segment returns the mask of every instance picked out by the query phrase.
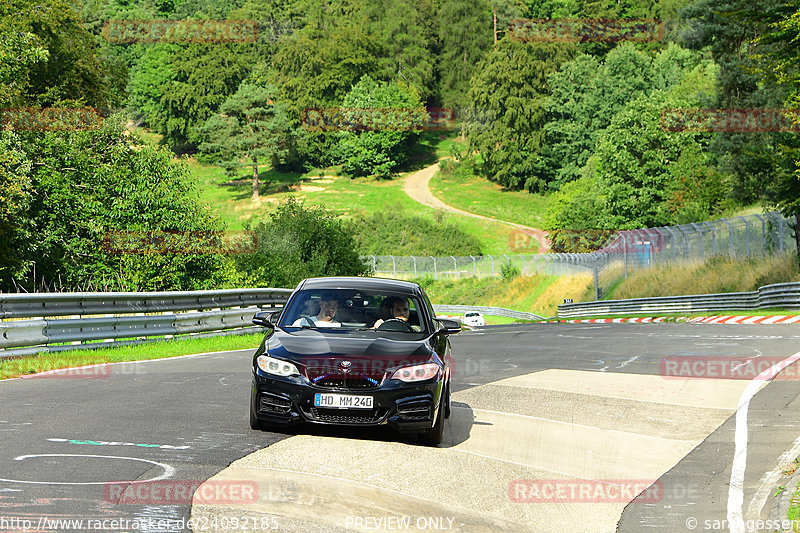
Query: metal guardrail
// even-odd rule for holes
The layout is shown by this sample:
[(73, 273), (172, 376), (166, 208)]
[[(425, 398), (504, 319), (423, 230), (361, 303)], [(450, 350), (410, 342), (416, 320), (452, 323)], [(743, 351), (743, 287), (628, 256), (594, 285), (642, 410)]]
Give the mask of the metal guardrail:
[(51, 293), (0, 294), (0, 319), (57, 316), (164, 312), (250, 306), (276, 302), (285, 302), (292, 289), (263, 288), (265, 289), (236, 289), (197, 291), (131, 292)]
[(612, 300), (558, 305), (558, 318), (573, 318), (585, 316), (615, 314), (626, 315), (658, 312), (663, 313), (683, 312), (692, 313), (716, 312), (730, 310), (747, 310), (772, 307), (789, 308), (800, 308), (800, 283), (780, 283), (761, 287), (757, 291), (747, 292), (644, 298), (621, 300)]
[(499, 307), (483, 306), (444, 305), (434, 305), (434, 310), (438, 313), (454, 313), (458, 314), (475, 311), (480, 312), (485, 315), (499, 316), (504, 317), (527, 320), (542, 320), (545, 318), (532, 313), (518, 311)]
[[(251, 320), (255, 312), (264, 309), (275, 309), (284, 305), (292, 289), (236, 289), (230, 290), (139, 293), (110, 292), (106, 293), (64, 293), (0, 294), (0, 350), (0, 358), (45, 352), (112, 346), (131, 343), (119, 340), (195, 334), (237, 334), (257, 331), (262, 328), (252, 326)], [(98, 340), (107, 342), (81, 343)], [(82, 344), (58, 344), (75, 342)], [(193, 311), (181, 313), (175, 311)]]

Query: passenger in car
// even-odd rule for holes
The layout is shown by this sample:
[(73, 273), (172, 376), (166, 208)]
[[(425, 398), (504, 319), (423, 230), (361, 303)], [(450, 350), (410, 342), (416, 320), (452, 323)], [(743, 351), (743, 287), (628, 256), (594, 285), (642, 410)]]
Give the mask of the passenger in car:
[(341, 323), (335, 320), (335, 316), (338, 309), (339, 302), (335, 295), (327, 294), (323, 294), (319, 301), (320, 312), (315, 316), (311, 317), (305, 316), (300, 317), (292, 323), (292, 327), (312, 326), (321, 327), (342, 327)]

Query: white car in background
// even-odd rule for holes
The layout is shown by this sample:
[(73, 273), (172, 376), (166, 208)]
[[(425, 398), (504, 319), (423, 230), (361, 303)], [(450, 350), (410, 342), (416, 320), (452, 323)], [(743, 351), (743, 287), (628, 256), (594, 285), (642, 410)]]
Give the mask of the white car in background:
[(462, 324), (469, 326), (485, 326), (485, 320), (483, 316), (480, 312), (467, 312), (461, 320)]

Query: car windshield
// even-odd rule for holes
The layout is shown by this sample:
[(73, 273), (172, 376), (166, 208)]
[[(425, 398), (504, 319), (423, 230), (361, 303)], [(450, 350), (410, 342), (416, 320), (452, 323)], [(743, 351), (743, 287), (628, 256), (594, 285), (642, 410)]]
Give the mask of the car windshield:
[(285, 328), (310, 328), (314, 329), (335, 328), (350, 330), (362, 330), (386, 331), (418, 334), (427, 332), (427, 328), (420, 312), (421, 304), (418, 298), (407, 294), (389, 291), (370, 291), (347, 289), (334, 289), (332, 290), (304, 290), (297, 293), (291, 300), (282, 314), (279, 325)]

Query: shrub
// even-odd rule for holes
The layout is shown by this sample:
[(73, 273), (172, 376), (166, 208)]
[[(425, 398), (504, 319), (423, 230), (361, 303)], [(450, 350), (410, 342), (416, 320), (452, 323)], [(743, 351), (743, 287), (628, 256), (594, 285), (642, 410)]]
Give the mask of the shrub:
[(248, 286), (293, 287), (304, 278), (322, 276), (363, 276), (371, 273), (370, 267), (360, 257), (351, 232), (335, 217), (320, 207), (306, 207), (301, 203), (291, 198), (277, 208), (270, 220), (260, 222), (253, 230), (259, 239), (258, 249), (255, 254), (238, 256), (237, 269)]
[(436, 223), (424, 218), (396, 211), (384, 211), (356, 218), (351, 225), (359, 251), (363, 254), (385, 255), (450, 256), (481, 255), (480, 244), (476, 238), (465, 233), (455, 226), (446, 222), (444, 216), (438, 217)]

